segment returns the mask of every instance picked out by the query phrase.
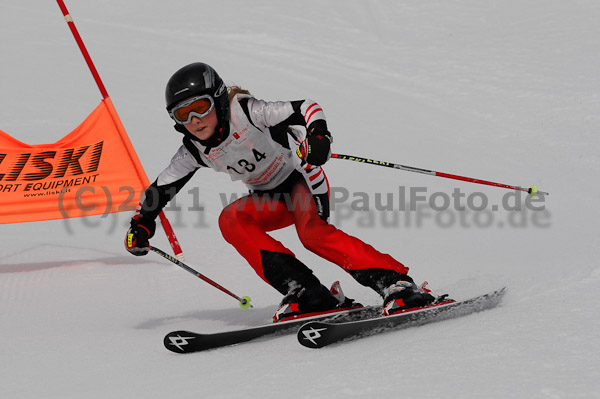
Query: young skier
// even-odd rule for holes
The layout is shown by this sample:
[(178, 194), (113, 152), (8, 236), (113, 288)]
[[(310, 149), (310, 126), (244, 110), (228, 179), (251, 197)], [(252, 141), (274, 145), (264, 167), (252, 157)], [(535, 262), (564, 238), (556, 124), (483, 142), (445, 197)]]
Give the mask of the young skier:
[(271, 237), (267, 232), (294, 225), (300, 240), (307, 249), (342, 268), (361, 284), (373, 289), (384, 298), (384, 314), (392, 314), (405, 309), (426, 306), (436, 299), (422, 287), (418, 287), (407, 273), (409, 269), (389, 255), (378, 252), (371, 246), (329, 224), (329, 185), (321, 166), (330, 158), (332, 137), (328, 129), (323, 110), (316, 102), (309, 100), (269, 102), (257, 99), (238, 87), (227, 87), (214, 69), (205, 63), (193, 63), (178, 70), (168, 81), (165, 94), (168, 113), (175, 122), (175, 130), (183, 134), (183, 143), (167, 167), (146, 191), (140, 213), (133, 218), (125, 240), (126, 250), (135, 255), (146, 255), (149, 249), (149, 239), (155, 234), (155, 220), (161, 210), (200, 168), (209, 168), (229, 174), (232, 180), (242, 180), (251, 192), (225, 207), (219, 217), (219, 226), (223, 236), (247, 261), (261, 278), (284, 296), (273, 321), (279, 321), (310, 313), (343, 309), (359, 305), (337, 293), (336, 287), (325, 288), (311, 270), (280, 242)]

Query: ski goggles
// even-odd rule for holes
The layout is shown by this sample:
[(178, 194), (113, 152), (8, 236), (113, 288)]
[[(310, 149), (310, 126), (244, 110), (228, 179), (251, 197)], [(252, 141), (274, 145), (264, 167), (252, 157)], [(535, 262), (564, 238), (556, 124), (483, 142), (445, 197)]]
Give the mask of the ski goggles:
[(200, 118), (207, 116), (214, 108), (214, 101), (210, 95), (199, 96), (193, 97), (176, 105), (169, 113), (170, 116), (176, 123), (184, 125), (190, 123), (193, 116)]

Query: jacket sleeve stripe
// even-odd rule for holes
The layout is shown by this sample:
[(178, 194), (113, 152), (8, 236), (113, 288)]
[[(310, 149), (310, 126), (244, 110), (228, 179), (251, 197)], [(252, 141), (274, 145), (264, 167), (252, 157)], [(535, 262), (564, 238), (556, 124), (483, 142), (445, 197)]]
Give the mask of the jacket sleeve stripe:
[(309, 126), (313, 121), (318, 120), (325, 120), (325, 115), (321, 106), (317, 103), (311, 100), (305, 100), (301, 107), (301, 112), (303, 116), (307, 126)]
[(322, 171), (321, 167), (320, 169), (319, 167), (318, 173), (309, 176), (309, 180), (312, 182), (313, 181), (321, 175)]

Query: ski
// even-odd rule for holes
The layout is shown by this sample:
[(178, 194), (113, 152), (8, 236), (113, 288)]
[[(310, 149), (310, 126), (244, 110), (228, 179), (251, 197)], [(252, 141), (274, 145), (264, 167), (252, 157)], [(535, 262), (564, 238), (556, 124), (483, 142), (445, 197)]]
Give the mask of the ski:
[(381, 314), (382, 308), (379, 306), (367, 306), (364, 307), (300, 318), (282, 322), (269, 324), (236, 330), (205, 334), (197, 333), (183, 330), (170, 332), (164, 338), (163, 342), (166, 349), (176, 353), (189, 353), (238, 344), (265, 337), (273, 337), (295, 332), (297, 328), (308, 321), (348, 321), (372, 317)]
[(339, 342), (370, 336), (387, 331), (416, 326), (466, 315), (495, 307), (500, 301), (506, 291), (506, 287), (495, 291), (469, 299), (461, 301), (447, 302), (389, 316), (383, 316), (345, 322), (333, 323), (326, 320), (312, 321), (304, 324), (298, 331), (297, 336), (299, 343), (308, 348), (319, 348)]

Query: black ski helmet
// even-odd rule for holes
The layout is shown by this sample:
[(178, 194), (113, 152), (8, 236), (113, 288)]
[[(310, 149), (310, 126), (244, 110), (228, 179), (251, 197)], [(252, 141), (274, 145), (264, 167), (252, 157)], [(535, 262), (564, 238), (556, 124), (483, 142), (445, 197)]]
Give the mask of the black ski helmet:
[[(214, 102), (218, 123), (215, 133), (210, 139), (201, 141), (204, 144), (215, 144), (227, 137), (229, 133), (230, 105), (228, 90), (225, 84), (218, 74), (210, 65), (200, 62), (196, 62), (183, 67), (173, 74), (167, 83), (165, 92), (166, 108), (168, 112), (179, 103), (191, 97), (203, 95), (207, 94), (211, 96)], [(200, 141), (188, 132), (183, 125), (176, 124), (175, 129), (193, 139)]]

